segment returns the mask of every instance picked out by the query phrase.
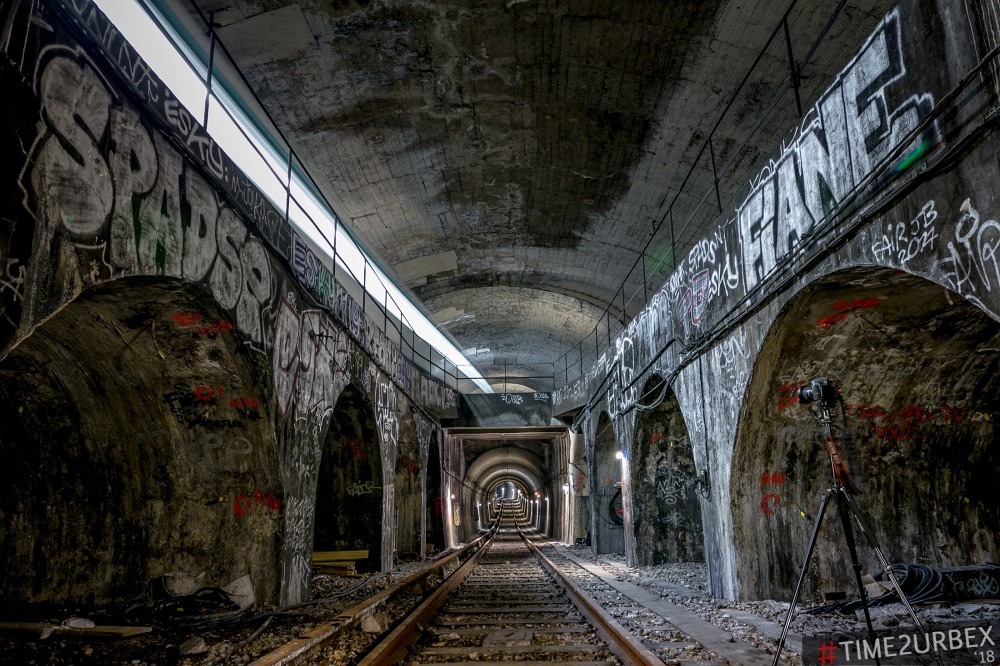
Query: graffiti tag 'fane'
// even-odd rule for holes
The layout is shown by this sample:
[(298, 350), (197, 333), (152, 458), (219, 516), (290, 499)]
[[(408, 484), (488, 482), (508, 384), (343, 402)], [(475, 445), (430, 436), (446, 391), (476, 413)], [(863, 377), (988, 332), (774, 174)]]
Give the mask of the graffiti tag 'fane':
[[(901, 141), (934, 106), (931, 94), (914, 94), (893, 106), (891, 88), (907, 74), (901, 46), (899, 9), (889, 12), (861, 49), (809, 111), (790, 138), (784, 142), (778, 155), (750, 183), (750, 192), (728, 220), (710, 236), (700, 241), (675, 269), (665, 286), (686, 339), (692, 336), (702, 324), (713, 300), (717, 294), (734, 292), (742, 281), (746, 294), (782, 267), (785, 258), (813, 232), (816, 225), (853, 191), (891, 149)], [(926, 219), (933, 219), (932, 207), (916, 225), (919, 239)], [(933, 126), (927, 130), (924, 140), (934, 133)]]

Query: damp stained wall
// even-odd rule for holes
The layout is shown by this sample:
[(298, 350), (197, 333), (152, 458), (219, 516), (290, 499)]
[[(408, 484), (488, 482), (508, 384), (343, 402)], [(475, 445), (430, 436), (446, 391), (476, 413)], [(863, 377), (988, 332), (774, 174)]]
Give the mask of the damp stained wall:
[[(861, 48), (820, 96), (806, 105), (803, 118), (718, 219), (718, 225), (679, 260), (663, 286), (581, 377), (553, 393), (554, 414), (574, 414), (593, 448), (602, 410), (610, 415), (618, 447), (628, 456), (633, 445), (636, 393), (653, 374), (664, 378), (675, 393), (688, 430), (695, 468), (708, 470), (710, 487), (702, 505), (711, 592), (723, 598), (739, 598), (750, 575), (739, 573), (776, 548), (760, 550), (745, 538), (752, 529), (742, 516), (771, 511), (785, 500), (779, 488), (762, 485), (762, 474), (781, 473), (776, 456), (750, 459), (744, 439), (767, 415), (749, 406), (764, 397), (747, 387), (778, 387), (779, 399), (814, 377), (787, 373), (772, 362), (760, 364), (764, 344), (785, 306), (810, 284), (849, 269), (879, 267), (913, 276), (911, 303), (917, 304), (928, 289), (955, 309), (970, 306), (983, 314), (968, 348), (983, 353), (975, 370), (955, 372), (946, 360), (951, 348), (937, 333), (913, 348), (927, 368), (926, 387), (907, 394), (910, 379), (889, 360), (871, 370), (885, 386), (872, 386), (845, 361), (869, 346), (872, 329), (851, 322), (868, 320), (865, 290), (807, 304), (813, 327), (828, 337), (815, 343), (813, 371), (836, 376), (849, 400), (863, 407), (851, 413), (852, 429), (880, 440), (917, 420), (946, 418), (940, 410), (962, 402), (968, 381), (983, 389), (996, 369), (992, 350), (993, 328), (1000, 315), (1000, 226), (995, 201), (998, 144), (988, 113), (997, 103), (997, 65), (989, 64), (966, 76), (1000, 39), (987, 2), (933, 2), (901, 2), (885, 16)], [(973, 504), (973, 476), (966, 450), (989, 457), (989, 429), (964, 423), (959, 429), (935, 433), (950, 469), (945, 480), (928, 473), (912, 481), (938, 497), (946, 486), (947, 508), (934, 509), (934, 528), (921, 522), (920, 535), (892, 533), (900, 557), (971, 563), (998, 556), (988, 533), (997, 531), (989, 501), (970, 508), (978, 519), (960, 518), (958, 532), (944, 524), (959, 516), (958, 505)], [(789, 567), (772, 563), (774, 582), (746, 590), (748, 596), (786, 593)], [(782, 544), (800, 528), (780, 518), (755, 538)], [(889, 465), (885, 491), (867, 510), (887, 517), (891, 488), (902, 482)], [(896, 325), (885, 348), (906, 348), (914, 333)], [(816, 592), (839, 583), (829, 568), (816, 578)], [(623, 484), (649, 469), (637, 469), (634, 455), (625, 470)], [(910, 324), (919, 328), (920, 307), (914, 307)], [(981, 413), (992, 419), (988, 404), (967, 413)], [(625, 514), (637, 497), (626, 492)], [(942, 314), (931, 321), (952, 322), (952, 315)], [(635, 548), (625, 551), (630, 562), (636, 562)], [(792, 445), (780, 438), (775, 450)], [(875, 455), (868, 462), (883, 471)]]
[[(172, 571), (205, 572), (218, 585), (249, 573), (261, 600), (291, 605), (308, 597), (320, 465), (338, 396), (350, 385), (363, 396), (374, 420), (369, 449), (381, 462), (378, 566), (386, 570), (395, 562), (396, 474), (402, 414), (417, 410), (430, 422), (455, 413), (455, 393), (420, 371), (401, 348), (398, 333), (383, 331), (353, 297), (354, 287), (339, 283), (273, 204), (262, 195), (90, 2), (55, 0), (41, 3), (4, 3), (5, 29), (0, 74), (10, 101), (2, 110), (0, 186), (0, 349), (5, 398), (23, 411), (4, 425), (3, 449), (52, 470), (3, 495), (1, 551), (8, 562), (24, 556), (33, 568), (46, 558), (75, 565), (59, 576), (44, 577), (25, 566), (3, 589), (4, 598), (15, 603), (81, 600), (112, 604), (126, 599), (155, 576)], [(69, 460), (97, 466), (91, 487), (67, 464)], [(32, 553), (20, 535), (39, 534), (57, 524)], [(133, 525), (146, 543), (122, 543), (118, 532)], [(64, 421), (45, 414), (56, 404), (63, 406)], [(89, 496), (78, 507), (55, 499)], [(163, 294), (183, 294), (169, 309)], [(14, 376), (33, 376), (35, 384), (12, 380)], [(128, 302), (111, 303), (119, 290)]]

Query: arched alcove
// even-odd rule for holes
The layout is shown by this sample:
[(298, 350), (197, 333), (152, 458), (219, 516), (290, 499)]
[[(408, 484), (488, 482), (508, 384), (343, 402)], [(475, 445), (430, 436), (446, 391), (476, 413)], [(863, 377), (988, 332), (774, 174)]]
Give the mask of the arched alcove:
[(422, 499), (420, 451), (416, 425), (412, 416), (402, 418), (397, 447), (396, 466), (394, 471), (396, 526), (395, 543), (400, 557), (416, 557), (420, 548), (420, 534), (422, 511)]
[(594, 514), (593, 519), (596, 526), (594, 544), (597, 553), (623, 553), (625, 548), (621, 485), (622, 478), (621, 461), (615, 455), (618, 450), (610, 418), (607, 413), (602, 412), (598, 420), (595, 444), (594, 476), (592, 480), (591, 496)]
[[(802, 290), (781, 313), (768, 334), (755, 366), (741, 420), (732, 467), (731, 490), (738, 579), (742, 596), (749, 598), (789, 598), (806, 547), (821, 492), (832, 484), (831, 466), (816, 420), (798, 398), (797, 387), (819, 377), (829, 377), (842, 393), (847, 428), (835, 427), (836, 443), (848, 460), (864, 491), (855, 498), (891, 561), (942, 566), (977, 564), (999, 558), (1000, 501), (994, 487), (999, 458), (994, 425), (1000, 406), (1000, 325), (964, 299), (936, 284), (898, 271), (868, 268), (833, 274)], [(834, 590), (857, 593), (835, 506), (828, 508), (804, 591), (808, 600)], [(879, 570), (870, 548), (861, 540), (859, 550), (865, 573)]]
[(442, 470), (440, 450), (440, 443), (436, 435), (430, 442), (428, 454), (426, 490), (427, 494), (426, 511), (426, 546), (428, 551), (434, 552), (442, 550), (445, 546), (444, 519), (444, 504), (442, 494)]
[(705, 558), (700, 498), (698, 494), (697, 473), (690, 440), (676, 396), (661, 377), (653, 376), (645, 383), (640, 403), (657, 405), (637, 413), (632, 464), (632, 488), (635, 511), (634, 523), (637, 563), (647, 565), (674, 562), (703, 562)]
[(382, 463), (377, 426), (372, 408), (366, 396), (353, 384), (348, 384), (338, 397), (324, 444), (317, 485), (314, 551), (368, 551), (367, 559), (355, 562), (359, 571), (378, 571), (381, 565), (382, 521)]
[(257, 352), (247, 350), (210, 298), (194, 286), (163, 278), (128, 278), (90, 288), (39, 326), (0, 362), (0, 562), (4, 568), (0, 593), (6, 607), (30, 604), (116, 605), (147, 593), (150, 580), (168, 572), (206, 573), (204, 584), (221, 586), (248, 574), (259, 599), (272, 602), (277, 597), (283, 496), (267, 401), (260, 392)]

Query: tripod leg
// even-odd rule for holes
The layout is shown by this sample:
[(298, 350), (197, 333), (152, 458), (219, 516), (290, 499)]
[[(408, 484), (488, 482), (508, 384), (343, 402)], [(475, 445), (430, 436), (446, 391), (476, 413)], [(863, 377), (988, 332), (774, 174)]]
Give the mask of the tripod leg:
[(873, 550), (887, 577), (918, 630), (923, 633), (924, 629), (913, 608), (903, 591), (893, 572), (891, 566), (874, 536), (873, 532), (862, 515), (856, 503), (850, 494), (844, 493), (844, 499), (858, 523), (860, 531)]
[(787, 637), (791, 621), (794, 615), (797, 602), (808, 568), (809, 563), (832, 491), (827, 489), (822, 495), (818, 512), (816, 516), (814, 526), (800, 572), (786, 616), (780, 637), (777, 646), (772, 666), (777, 666), (780, 658), (781, 651)]
[[(856, 544), (850, 519), (849, 495), (845, 489), (839, 486), (834, 490), (837, 498), (838, 510), (840, 517), (853, 568), (866, 623), (870, 638), (874, 643), (876, 639), (870, 615), (866, 590), (863, 583), (861, 573), (862, 568), (858, 558)], [(875, 656), (875, 664), (880, 664), (879, 657)]]

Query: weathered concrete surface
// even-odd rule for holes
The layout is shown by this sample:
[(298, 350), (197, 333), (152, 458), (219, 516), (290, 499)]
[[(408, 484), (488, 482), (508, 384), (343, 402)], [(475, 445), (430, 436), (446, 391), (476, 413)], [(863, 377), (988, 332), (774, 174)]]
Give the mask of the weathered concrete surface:
[[(222, 18), (221, 41), (234, 50), (257, 93), (337, 207), (381, 258), (412, 275), (412, 263), (454, 251), (456, 268), (421, 276), (410, 284), (431, 312), (462, 312), (461, 318), (443, 317), (464, 348), (484, 350), (475, 357), (489, 376), (502, 377), (505, 362), (523, 364), (530, 375), (552, 375), (551, 362), (593, 330), (609, 301), (618, 317), (616, 290), (692, 164), (698, 165), (675, 212), (678, 227), (713, 181), (708, 152), (697, 158), (707, 132), (789, 3), (752, 3), (733, 0), (657, 3), (640, 0), (562, 0), (546, 2), (419, 2), (396, 0), (373, 2), (296, 1), (315, 38), (293, 55), (278, 55), (263, 63), (257, 37), (239, 37), (240, 26), (261, 21), (267, 11), (288, 7), (287, 0), (233, 0)], [(791, 92), (745, 148), (739, 147), (776, 91), (790, 79), (786, 45), (780, 32), (713, 144), (718, 167), (735, 160), (721, 192), (723, 203), (757, 170), (760, 161), (797, 120)], [(892, 3), (887, 0), (850, 0), (804, 72), (801, 95), (806, 105), (838, 70)], [(834, 7), (827, 3), (799, 2), (788, 17), (795, 58), (803, 59)], [(704, 227), (700, 218), (678, 242), (688, 248)]]
[[(778, 150), (721, 217), (718, 229), (703, 238), (585, 376), (554, 393), (555, 413), (576, 412), (590, 447), (595, 447), (598, 419), (611, 418), (618, 448), (633, 452), (636, 393), (653, 374), (666, 378), (676, 394), (693, 448), (695, 466), (709, 470), (712, 493), (702, 505), (712, 592), (723, 597), (766, 594), (751, 578), (767, 571), (769, 595), (789, 589), (795, 556), (776, 557), (781, 547), (801, 541), (802, 524), (769, 512), (785, 503), (780, 485), (805, 483), (805, 463), (781, 464), (785, 450), (817, 452), (803, 443), (790, 443), (770, 425), (776, 416), (754, 405), (789, 397), (797, 385), (823, 373), (841, 385), (850, 404), (869, 405), (850, 414), (853, 430), (872, 441), (863, 445), (862, 471), (877, 482), (862, 503), (879, 524), (895, 517), (899, 505), (921, 514), (912, 527), (888, 529), (896, 558), (964, 563), (996, 558), (997, 502), (979, 495), (978, 464), (994, 465), (991, 449), (998, 353), (994, 342), (1000, 310), (999, 228), (994, 209), (998, 143), (985, 114), (997, 102), (996, 65), (984, 68), (957, 96), (948, 93), (1000, 37), (985, 18), (991, 10), (984, 3), (904, 2), (885, 17), (856, 56), (833, 81)], [(793, 347), (788, 365), (784, 357), (789, 321), (778, 317), (787, 306), (799, 314), (798, 327), (810, 322), (816, 339), (799, 360)], [(803, 289), (812, 284), (855, 283), (869, 266), (890, 269), (855, 293)], [(886, 438), (909, 436), (905, 427), (915, 420), (929, 428), (925, 436), (942, 450), (920, 450), (915, 441), (901, 450)], [(814, 589), (842, 586), (829, 550), (822, 557)], [(647, 470), (625, 469), (625, 511), (628, 516), (635, 501), (628, 479)], [(888, 307), (884, 324), (877, 311), (891, 291), (902, 309)], [(800, 503), (816, 495), (814, 486), (790, 492)], [(892, 292), (894, 270), (912, 276)], [(910, 492), (937, 499), (931, 511)], [(762, 520), (773, 518), (773, 532), (761, 532)], [(901, 361), (903, 353), (921, 358), (913, 363)], [(907, 468), (906, 456), (922, 462)]]
[[(890, 560), (944, 566), (980, 563), (996, 559), (1000, 507), (991, 488), (1000, 459), (994, 422), (1000, 406), (1000, 377), (997, 373), (1000, 326), (978, 308), (931, 282), (884, 269), (854, 269), (816, 281), (798, 295), (774, 324), (758, 358), (748, 392), (732, 465), (732, 510), (736, 543), (757, 556), (738, 559), (737, 574), (743, 596), (755, 598), (789, 597), (813, 525), (800, 514), (815, 515), (821, 493), (833, 480), (818, 423), (790, 388), (813, 377), (831, 375), (842, 388), (847, 423), (835, 422), (835, 437), (863, 491), (856, 499)], [(807, 594), (856, 589), (839, 521), (832, 504), (821, 532)], [(866, 572), (881, 569), (870, 547), (859, 535), (859, 549)]]
[(676, 397), (661, 378), (653, 377), (645, 384), (639, 402), (647, 407), (661, 400), (659, 404), (638, 414), (632, 461), (634, 518), (637, 562), (644, 565), (660, 564), (668, 562), (703, 562), (705, 557), (701, 507), (698, 481), (702, 480), (695, 466), (691, 444)]
[(249, 573), (259, 599), (275, 598), (280, 581), (274, 563), (280, 556), (284, 494), (267, 402), (263, 400), (246, 351), (228, 330), (202, 333), (178, 322), (197, 315), (206, 323), (220, 320), (220, 311), (204, 293), (175, 279), (130, 278), (95, 287), (53, 315), (0, 363), (0, 455), (5, 462), (0, 468), (0, 554), (5, 572), (0, 593), (7, 602), (104, 604), (145, 595), (150, 579), (167, 572), (206, 573), (205, 585), (222, 586)]
[[(455, 416), (454, 392), (423, 375), (330, 274), (263, 197), (88, 1), (47, 3), (3, 3), (5, 26), (0, 73), (9, 101), (0, 112), (3, 159), (0, 204), (0, 354), (7, 409), (2, 445), (23, 466), (28, 460), (42, 466), (29, 483), (13, 485), (2, 495), (0, 548), (15, 573), (2, 588), (5, 602), (72, 600), (112, 603), (132, 597), (153, 576), (173, 570), (207, 571), (216, 583), (250, 572), (260, 600), (293, 603), (308, 596), (316, 490), (334, 406), (347, 385), (361, 395), (373, 421), (363, 443), (366, 454), (382, 463), (371, 482), (381, 488), (375, 565), (389, 569), (396, 555), (395, 524), (399, 500), (414, 503), (414, 485), (398, 500), (395, 490), (400, 434), (423, 430), (443, 414)], [(86, 481), (66, 460), (92, 465)], [(43, 560), (60, 566), (58, 575), (48, 575)], [(164, 294), (176, 294), (177, 310), (167, 306)], [(143, 535), (149, 545), (121, 542)]]

